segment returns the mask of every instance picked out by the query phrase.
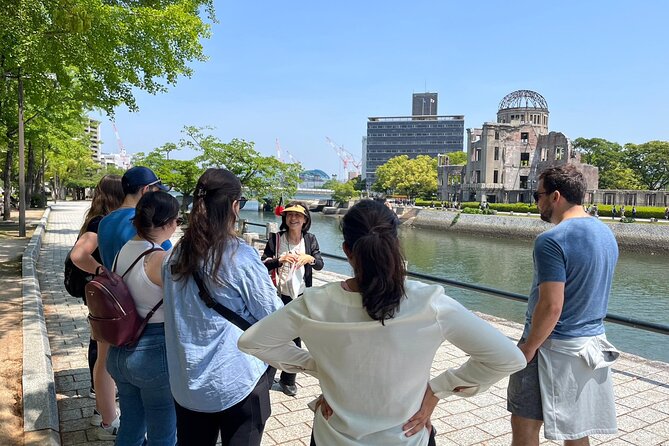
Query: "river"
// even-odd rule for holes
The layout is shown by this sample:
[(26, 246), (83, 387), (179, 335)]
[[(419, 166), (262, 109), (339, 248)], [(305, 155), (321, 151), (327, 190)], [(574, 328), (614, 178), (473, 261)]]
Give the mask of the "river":
[[(401, 242), (409, 264), (409, 270), (433, 275), (463, 282), (486, 285), (498, 289), (527, 295), (531, 284), (533, 268), (532, 261), (532, 241), (503, 238), (489, 238), (406, 227), (402, 227), (400, 234)], [(609, 313), (669, 325), (669, 298), (667, 291), (668, 256), (639, 254), (622, 252), (617, 265), (609, 303)], [(657, 334), (610, 323), (606, 325), (608, 339), (621, 350), (651, 359), (669, 362), (669, 338), (665, 335)], [(446, 292), (469, 309), (523, 323), (526, 304), (456, 288), (446, 287)], [(322, 251), (330, 254), (343, 255), (341, 248), (342, 238), (337, 217), (325, 216), (319, 213), (312, 213), (312, 226), (310, 231), (316, 235)], [(257, 223), (272, 221), (280, 223), (280, 219), (271, 213), (264, 213), (253, 210), (244, 210), (239, 217)], [(351, 267), (345, 262), (325, 258), (325, 270), (351, 275)], [(263, 228), (253, 228), (254, 232), (264, 233)]]

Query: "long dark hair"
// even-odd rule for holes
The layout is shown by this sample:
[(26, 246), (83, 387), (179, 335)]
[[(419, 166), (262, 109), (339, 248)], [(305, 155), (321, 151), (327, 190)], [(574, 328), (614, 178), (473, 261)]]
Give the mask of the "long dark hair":
[(345, 242), (351, 254), (354, 274), (362, 295), (363, 306), (371, 318), (384, 324), (384, 320), (393, 318), (405, 294), (404, 283), (406, 272), (404, 257), (401, 251), (398, 235), (399, 220), (395, 214), (382, 203), (371, 200), (364, 200), (351, 207), (342, 220), (341, 226)]
[(178, 245), (178, 256), (171, 268), (176, 280), (181, 280), (199, 269), (202, 263), (213, 266), (210, 275), (212, 280), (220, 283), (217, 273), (221, 266), (223, 253), (229, 243), (238, 243), (234, 227), (237, 216), (234, 211), (234, 202), (241, 197), (241, 182), (230, 170), (209, 168), (202, 175), (198, 180), (195, 191), (193, 205), (189, 220), (188, 227)]
[(144, 239), (154, 243), (159, 242), (151, 237), (151, 230), (164, 226), (177, 218), (179, 211), (179, 204), (177, 199), (168, 193), (163, 191), (157, 191), (155, 192), (148, 192), (143, 195), (137, 204), (133, 224), (136, 229), (139, 236)]
[(93, 198), (89, 209), (84, 219), (84, 222), (79, 232), (79, 236), (86, 232), (88, 226), (91, 220), (97, 217), (104, 216), (120, 207), (124, 199), (125, 194), (122, 187), (121, 176), (109, 174), (103, 176), (98, 183), (93, 193)]

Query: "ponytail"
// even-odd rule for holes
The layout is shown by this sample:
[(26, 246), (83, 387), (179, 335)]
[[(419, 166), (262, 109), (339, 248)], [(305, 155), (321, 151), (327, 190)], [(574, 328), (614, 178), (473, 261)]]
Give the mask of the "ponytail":
[(364, 200), (352, 207), (341, 221), (344, 239), (351, 252), (354, 274), (362, 295), (363, 306), (371, 318), (379, 321), (384, 325), (384, 320), (393, 318), (405, 294), (404, 283), (406, 272), (404, 257), (402, 254), (397, 233), (399, 222), (395, 214), (381, 203), (370, 200)]

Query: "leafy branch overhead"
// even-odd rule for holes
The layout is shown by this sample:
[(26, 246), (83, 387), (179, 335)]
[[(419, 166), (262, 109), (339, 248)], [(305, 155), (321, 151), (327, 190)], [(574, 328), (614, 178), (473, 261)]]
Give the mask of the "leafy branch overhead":
[[(210, 133), (212, 127), (201, 127), (187, 126), (183, 128), (184, 137), (177, 143), (168, 143), (146, 154), (137, 154), (134, 159), (134, 164), (147, 166), (156, 172), (165, 183), (172, 186), (186, 197), (185, 202), (192, 196), (198, 178), (205, 169), (210, 167), (227, 169), (234, 173), (241, 181), (247, 196), (259, 199), (277, 200), (281, 197), (292, 197), (297, 189), (301, 167), (297, 164), (284, 163), (271, 156), (264, 156), (254, 149), (254, 143), (236, 138), (226, 143)], [(184, 149), (188, 149), (199, 154), (190, 160), (173, 159)]]

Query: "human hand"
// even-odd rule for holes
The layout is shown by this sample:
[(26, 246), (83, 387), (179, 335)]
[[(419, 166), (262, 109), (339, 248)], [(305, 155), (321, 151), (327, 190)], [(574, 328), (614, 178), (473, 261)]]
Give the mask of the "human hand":
[(306, 254), (302, 254), (300, 255), (299, 255), (295, 263), (296, 263), (298, 267), (300, 267), (307, 264), (311, 264), (316, 259), (310, 255)]
[(526, 359), (527, 363), (529, 363), (536, 355), (538, 349), (536, 348), (532, 348), (527, 345), (527, 343), (522, 344), (518, 345), (518, 347), (523, 353)]
[(333, 410), (332, 409), (327, 402), (324, 396), (325, 395), (321, 395), (317, 401), (315, 405), (315, 412), (319, 407), (321, 408), (321, 412), (323, 416), (327, 421), (332, 414), (333, 414)]
[(290, 252), (286, 252), (279, 257), (279, 261), (281, 264), (286, 263), (295, 263), (299, 258), (299, 256)]
[(412, 436), (424, 428), (431, 429), (431, 423), (430, 418), (439, 400), (431, 389), (429, 385), (428, 385), (423, 398), (420, 409), (410, 419), (402, 428), (407, 437)]

